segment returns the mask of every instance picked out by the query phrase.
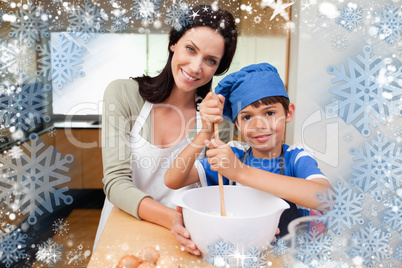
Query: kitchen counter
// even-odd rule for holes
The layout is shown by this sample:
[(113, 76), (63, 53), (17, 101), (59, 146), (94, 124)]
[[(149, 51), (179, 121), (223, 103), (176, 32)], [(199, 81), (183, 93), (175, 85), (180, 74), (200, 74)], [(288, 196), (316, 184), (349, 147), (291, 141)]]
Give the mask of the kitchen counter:
[[(174, 260), (175, 264), (160, 267), (192, 267), (215, 267), (207, 262), (201, 257), (195, 256), (185, 251), (181, 250), (179, 245), (169, 230), (165, 228), (149, 222), (139, 220), (119, 209), (114, 207), (109, 218), (98, 244), (87, 267), (90, 268), (115, 267), (123, 256), (130, 254), (137, 255), (144, 247), (153, 247), (157, 249), (162, 257), (167, 257)], [(279, 267), (284, 266), (284, 260), (270, 253), (267, 258), (268, 267)]]
[(35, 133), (40, 136), (43, 134), (53, 131), (55, 129), (101, 129), (101, 121), (62, 121), (54, 122), (44, 127), (40, 127), (37, 129), (28, 133), (24, 133), (24, 137), (23, 137), (18, 140), (14, 140), (11, 133), (8, 128), (0, 129), (0, 151), (3, 152), (12, 148), (13, 146), (22, 144), (28, 141), (30, 133)]

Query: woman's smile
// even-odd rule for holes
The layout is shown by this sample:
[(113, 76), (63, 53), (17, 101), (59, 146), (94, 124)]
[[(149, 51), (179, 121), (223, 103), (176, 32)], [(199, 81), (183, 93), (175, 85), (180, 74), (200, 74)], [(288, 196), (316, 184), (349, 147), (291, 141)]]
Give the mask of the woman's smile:
[(181, 71), (185, 78), (186, 78), (192, 82), (199, 80), (198, 78), (192, 76), (182, 69), (181, 70)]

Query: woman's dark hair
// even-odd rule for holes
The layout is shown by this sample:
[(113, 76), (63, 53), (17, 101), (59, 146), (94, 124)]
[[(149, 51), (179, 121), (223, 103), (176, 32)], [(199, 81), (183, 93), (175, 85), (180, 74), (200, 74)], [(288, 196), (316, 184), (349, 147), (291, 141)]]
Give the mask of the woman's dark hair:
[[(171, 93), (174, 81), (171, 68), (171, 64), (173, 53), (170, 49), (170, 46), (176, 44), (179, 40), (189, 29), (201, 26), (208, 26), (220, 33), (224, 39), (225, 45), (225, 51), (215, 74), (216, 75), (224, 74), (229, 68), (235, 53), (237, 44), (237, 31), (235, 22), (233, 16), (226, 10), (219, 8), (214, 8), (209, 5), (200, 5), (193, 8), (192, 12), (199, 15), (190, 17), (190, 22), (179, 29), (176, 27), (172, 28), (169, 35), (169, 39), (168, 50), (169, 54), (167, 62), (164, 68), (160, 74), (154, 77), (151, 77), (146, 75), (134, 78), (139, 84), (139, 91), (141, 96), (146, 100), (152, 103), (160, 103), (167, 99)], [(197, 96), (204, 98), (211, 88), (212, 83), (212, 79), (208, 83), (202, 86), (197, 89)]]

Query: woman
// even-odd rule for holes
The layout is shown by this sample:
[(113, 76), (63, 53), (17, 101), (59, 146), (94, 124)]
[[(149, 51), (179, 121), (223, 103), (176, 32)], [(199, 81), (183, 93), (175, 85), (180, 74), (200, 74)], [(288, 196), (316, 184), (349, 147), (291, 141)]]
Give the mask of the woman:
[[(197, 111), (197, 102), (205, 97), (211, 89), (213, 75), (220, 75), (228, 70), (234, 55), (237, 43), (237, 31), (233, 16), (225, 10), (215, 9), (207, 5), (200, 5), (192, 10), (191, 22), (180, 29), (173, 28), (170, 32), (168, 49), (169, 53), (166, 65), (160, 74), (155, 77), (144, 76), (131, 79), (114, 81), (106, 88), (104, 96), (104, 109), (102, 117), (102, 151), (104, 174), (103, 182), (106, 198), (95, 241), (95, 248), (113, 205), (138, 218), (152, 222), (170, 229), (180, 244), (193, 254), (200, 254), (194, 243), (189, 239), (189, 235), (182, 224), (182, 217), (171, 202), (171, 198), (174, 192), (164, 185), (164, 174), (172, 161), (202, 128), (201, 117)], [(220, 137), (229, 139), (229, 131), (224, 131)]]

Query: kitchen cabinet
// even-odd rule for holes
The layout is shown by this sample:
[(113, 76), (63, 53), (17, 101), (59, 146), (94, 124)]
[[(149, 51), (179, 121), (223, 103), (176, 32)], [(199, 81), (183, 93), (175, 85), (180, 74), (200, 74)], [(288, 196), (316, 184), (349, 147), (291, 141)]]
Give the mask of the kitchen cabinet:
[(48, 145), (53, 145), (56, 149), (59, 152), (65, 156), (69, 154), (73, 155), (74, 161), (69, 166), (68, 176), (70, 176), (71, 180), (68, 184), (69, 189), (102, 189), (103, 185), (102, 181), (103, 175), (103, 171), (101, 151), (100, 128), (55, 128), (53, 135), (49, 136), (47, 132), (41, 135), (42, 140)]

